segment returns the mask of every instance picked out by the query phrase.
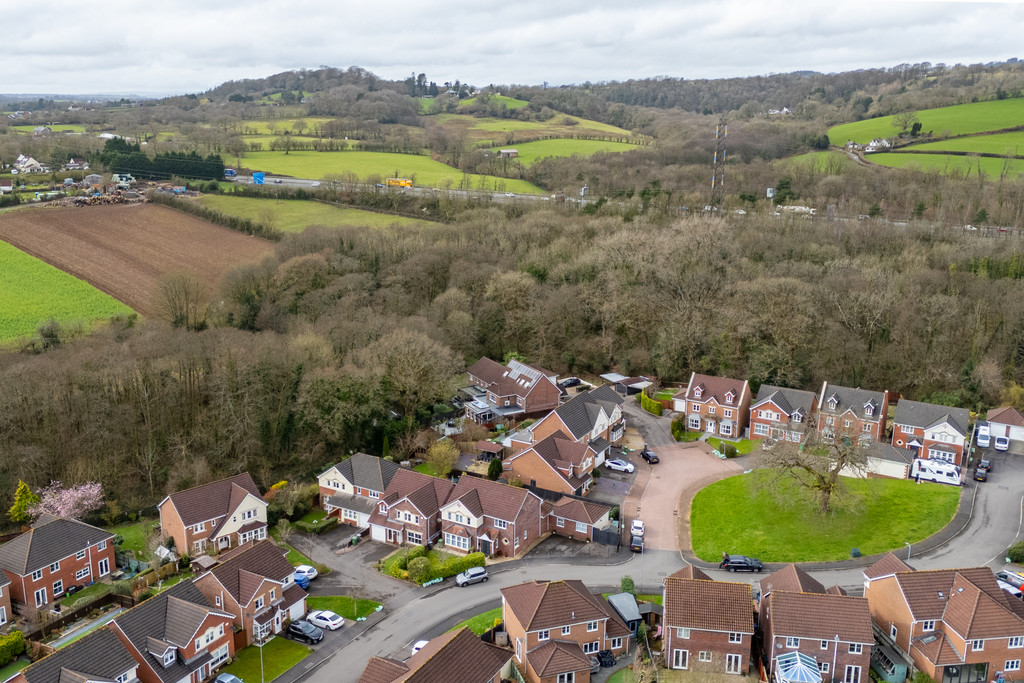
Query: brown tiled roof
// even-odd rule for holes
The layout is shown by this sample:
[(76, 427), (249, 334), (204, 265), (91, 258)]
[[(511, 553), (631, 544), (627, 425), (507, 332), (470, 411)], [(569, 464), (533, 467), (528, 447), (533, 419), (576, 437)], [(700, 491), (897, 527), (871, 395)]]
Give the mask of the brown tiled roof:
[(665, 579), (664, 619), (666, 626), (754, 634), (751, 588), (748, 584), (678, 577), (674, 575)]
[(257, 498), (262, 500), (258, 489), (249, 473), (245, 472), (231, 477), (182, 491), (170, 494), (168, 498), (176, 509), (184, 525), (188, 526), (220, 517), (229, 513), (250, 493)]
[(372, 657), (358, 683), (447, 683), (451, 682), (468, 683), (489, 683), (501, 670), (511, 658), (511, 652), (484, 642), (466, 627), (436, 637), (404, 663), (377, 657)]
[(454, 487), (450, 481), (430, 476), (404, 468), (397, 471), (386, 489), (384, 499), (391, 505), (403, 498), (407, 498), (425, 516), (436, 514), (441, 505), (445, 503)]
[(506, 396), (515, 395), (521, 397), (526, 397), (537, 383), (550, 373), (541, 368), (532, 366), (513, 360), (504, 366), (484, 356), (468, 370), (469, 374), (480, 379), (486, 384), (486, 388), (498, 396)]
[(608, 617), (607, 613), (601, 604), (602, 600), (593, 596), (580, 580), (549, 581), (535, 581), (537, 580), (500, 589), (506, 604), (527, 631), (560, 627), (566, 624), (602, 619)]
[(358, 683), (392, 683), (409, 671), (405, 663), (392, 659), (372, 656), (369, 660), (362, 674), (358, 680)]
[(467, 506), (474, 515), (482, 514), (509, 522), (514, 521), (529, 498), (535, 495), (523, 488), (519, 488), (477, 477), (463, 476), (455, 486), (448, 498), (446, 505), (458, 500)]
[(976, 568), (972, 570), (958, 570), (953, 580), (943, 616), (943, 621), (968, 640), (998, 637), (1007, 637), (1024, 633), (1024, 621), (1010, 605), (1013, 598), (999, 588), (991, 571), (986, 568)]
[(864, 570), (863, 573), (866, 578), (872, 580), (886, 576), (890, 576), (899, 572), (914, 571), (913, 567), (905, 563), (890, 552), (885, 554), (882, 558)]
[(550, 678), (562, 673), (575, 672), (583, 670), (589, 670), (590, 666), (589, 656), (585, 655), (580, 644), (574, 641), (550, 640), (527, 653), (527, 658), (530, 666), (540, 678)]
[(826, 593), (830, 595), (838, 595), (845, 596), (849, 595), (847, 591), (838, 585), (833, 585), (826, 589)]
[(837, 635), (842, 642), (873, 643), (872, 623), (867, 598), (826, 594), (798, 593), (775, 590), (767, 597), (768, 605), (767, 613), (771, 623), (772, 633), (778, 636), (830, 640)]
[(695, 566), (687, 564), (683, 567), (672, 574), (667, 578), (676, 578), (697, 579), (711, 581), (711, 577)]
[(221, 562), (210, 571), (224, 587), (240, 604), (247, 605), (265, 578), (283, 583), (295, 570), (285, 557), (285, 552), (268, 539), (257, 543), (241, 553), (234, 554), (227, 560)]
[[(678, 393), (675, 397), (704, 402), (714, 399), (721, 405), (731, 405), (738, 406), (742, 401), (746, 385), (745, 380), (739, 380), (721, 377), (716, 377), (694, 373), (686, 389)], [(734, 395), (733, 404), (727, 404), (725, 397), (730, 390)], [(700, 398), (695, 397), (695, 390), (699, 387), (703, 389)]]
[(556, 432), (535, 444), (532, 448), (546, 461), (554, 466), (568, 469), (569, 465), (579, 466), (588, 455), (588, 448), (585, 444), (565, 438), (560, 432)]
[(939, 665), (948, 665), (959, 664), (964, 662), (959, 653), (943, 632), (936, 632), (918, 637), (913, 640), (913, 647), (920, 651), (929, 661)]
[(1010, 406), (996, 408), (989, 411), (987, 415), (987, 421), (1002, 424), (1006, 424), (1014, 426), (1024, 426), (1024, 415), (1014, 407)]
[(562, 496), (553, 506), (552, 513), (559, 517), (592, 525), (599, 520), (611, 510), (609, 506)]
[(827, 592), (823, 585), (800, 568), (793, 564), (788, 564), (782, 569), (760, 580), (762, 596), (774, 590), (801, 593), (816, 593), (823, 594)]

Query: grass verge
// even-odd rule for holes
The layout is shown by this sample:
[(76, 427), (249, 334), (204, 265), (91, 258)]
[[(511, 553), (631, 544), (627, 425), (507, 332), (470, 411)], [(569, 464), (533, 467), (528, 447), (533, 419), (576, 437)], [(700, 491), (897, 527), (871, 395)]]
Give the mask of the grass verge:
[(309, 610), (329, 610), (349, 620), (354, 620), (361, 617), (367, 617), (379, 607), (380, 603), (371, 600), (355, 598), (350, 596), (308, 596), (306, 602)]
[(31, 664), (31, 661), (26, 658), (19, 658), (4, 667), (0, 668), (0, 681), (6, 681), (19, 671), (25, 668)]
[(709, 437), (706, 442), (721, 453), (724, 444), (730, 444), (736, 447), (738, 454), (747, 454), (753, 451), (759, 445), (759, 441), (748, 439), (742, 439), (738, 442), (726, 441), (716, 437)]
[(500, 621), (502, 617), (502, 608), (499, 606), (458, 623), (449, 630), (455, 630), (468, 626), (473, 633), (480, 635), (492, 628), (495, 624), (496, 620)]

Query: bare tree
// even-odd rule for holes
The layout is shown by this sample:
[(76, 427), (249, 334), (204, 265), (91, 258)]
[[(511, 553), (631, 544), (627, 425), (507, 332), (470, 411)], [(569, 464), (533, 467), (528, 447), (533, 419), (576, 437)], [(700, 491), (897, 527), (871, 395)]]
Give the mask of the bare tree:
[(160, 315), (174, 327), (182, 327), (191, 331), (200, 331), (206, 328), (208, 311), (206, 291), (203, 283), (190, 273), (176, 273), (163, 277), (159, 285), (159, 299), (157, 303)]
[(838, 433), (830, 441), (823, 438), (814, 438), (805, 444), (799, 445), (781, 441), (771, 450), (764, 453), (761, 458), (762, 465), (775, 471), (774, 481), (787, 477), (814, 494), (818, 500), (820, 513), (831, 513), (833, 497), (839, 493), (842, 487), (840, 476), (845, 469), (848, 473), (865, 470), (871, 446), (859, 440), (856, 434)]

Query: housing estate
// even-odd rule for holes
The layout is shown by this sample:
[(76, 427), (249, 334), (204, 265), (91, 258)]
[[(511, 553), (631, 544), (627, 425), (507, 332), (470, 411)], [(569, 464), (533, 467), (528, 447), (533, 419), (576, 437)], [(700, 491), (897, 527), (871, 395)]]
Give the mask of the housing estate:
[(267, 535), (267, 504), (262, 498), (251, 476), (245, 473), (171, 494), (158, 505), (162, 534), (174, 539), (176, 550), (182, 554), (200, 555), (208, 549), (223, 550), (251, 541), (264, 539)]
[(956, 408), (902, 399), (898, 402), (893, 420), (892, 446), (911, 449), (918, 458), (940, 460), (960, 466), (964, 466), (964, 455), (969, 436), (969, 411), (962, 408)]
[(561, 391), (556, 382), (557, 375), (540, 367), (532, 366), (517, 360), (511, 360), (504, 366), (484, 356), (467, 371), (470, 385), (463, 390), (472, 396), (465, 404), (466, 417), (480, 424), (491, 425), (505, 419), (519, 419), (546, 413), (559, 405)]
[(359, 683), (450, 683), (454, 681), (461, 683), (499, 683), (503, 680), (512, 678), (511, 654), (508, 650), (484, 642), (467, 628), (463, 627), (432, 639), (418, 652), (405, 661), (375, 656), (371, 657), (359, 679)]
[(670, 668), (709, 673), (721, 673), (747, 675), (750, 670), (754, 632), (753, 604), (750, 584), (715, 581), (699, 569), (688, 565), (665, 579), (663, 587), (663, 633), (666, 662)]
[(768, 385), (762, 385), (750, 408), (749, 424), (750, 428), (750, 438), (755, 439), (771, 438), (777, 441), (787, 441), (800, 444), (805, 440), (812, 417), (816, 398), (813, 392), (785, 388)]
[(46, 606), (54, 600), (63, 596), (69, 587), (87, 585), (108, 575), (114, 565), (113, 534), (80, 521), (44, 514), (26, 531), (0, 547), (0, 568), (10, 583), (4, 590), (8, 590), (12, 606), (19, 606), (19, 612), (25, 610), (32, 611)]
[(991, 570), (986, 567), (924, 571), (917, 571), (890, 553), (864, 571), (864, 591), (875, 625), (890, 642), (912, 660), (915, 666), (934, 680), (955, 683), (976, 683), (991, 681), (1002, 670), (1007, 680), (1023, 680), (1021, 664), (1024, 659), (1024, 603), (1000, 589)]
[(329, 516), (339, 517), (340, 522), (362, 528), (368, 527), (370, 517), (377, 507), (377, 503), (401, 466), (393, 461), (359, 452), (318, 475), (318, 483), (322, 506)]
[(818, 397), (816, 429), (821, 439), (831, 442), (839, 435), (849, 438), (855, 438), (862, 443), (870, 441), (880, 442), (885, 438), (889, 400), (889, 392), (870, 391), (857, 388), (853, 389), (824, 382)]
[(514, 658), (529, 683), (556, 681), (571, 681), (575, 683), (588, 683), (590, 679), (590, 656), (602, 650), (610, 650), (617, 656), (629, 652), (630, 629), (604, 599), (591, 593), (580, 580), (561, 581), (532, 581), (502, 589), (502, 616), (514, 653)]
[(699, 431), (728, 438), (739, 438), (743, 436), (750, 415), (751, 393), (748, 381), (691, 373), (687, 387), (673, 397), (674, 410), (685, 416), (687, 428), (693, 431)]
[(1011, 406), (1006, 406), (990, 410), (987, 414), (987, 420), (992, 437), (1005, 436), (1013, 442), (1024, 442), (1024, 414)]
[(126, 647), (110, 628), (102, 628), (88, 634), (79, 640), (36, 661), (16, 674), (8, 683), (74, 683), (104, 682), (132, 683), (139, 680), (138, 673), (139, 664)]
[(625, 424), (621, 407), (624, 399), (609, 385), (603, 385), (590, 391), (578, 394), (559, 406), (533, 425), (512, 435), (508, 444), (515, 454), (557, 434), (587, 446), (594, 452), (594, 467), (601, 466), (612, 446), (620, 442), (624, 434)]

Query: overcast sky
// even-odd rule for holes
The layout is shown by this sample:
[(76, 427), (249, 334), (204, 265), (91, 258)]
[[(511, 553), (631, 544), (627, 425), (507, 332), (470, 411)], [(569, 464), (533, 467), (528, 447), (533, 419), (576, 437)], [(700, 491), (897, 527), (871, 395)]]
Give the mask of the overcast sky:
[(212, 3), (207, 0), (176, 0), (170, 3), (62, 3), (42, 9), (31, 3), (8, 3), (3, 12), (5, 67), (0, 73), (0, 93), (70, 94), (97, 93), (166, 94), (200, 92), (230, 80), (266, 76), (290, 69), (360, 66), (391, 80), (422, 72), (438, 83), (456, 79), (473, 84), (563, 84), (654, 77), (713, 78), (809, 70), (833, 72), (927, 61), (946, 64), (988, 62), (1023, 56), (1024, 0), (997, 2), (949, 2), (882, 0), (519, 0), (498, 3), (445, 0), (258, 0)]

